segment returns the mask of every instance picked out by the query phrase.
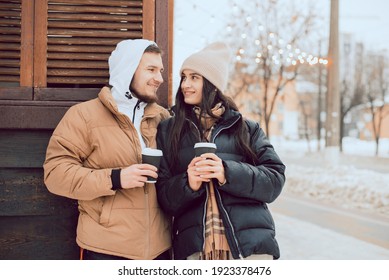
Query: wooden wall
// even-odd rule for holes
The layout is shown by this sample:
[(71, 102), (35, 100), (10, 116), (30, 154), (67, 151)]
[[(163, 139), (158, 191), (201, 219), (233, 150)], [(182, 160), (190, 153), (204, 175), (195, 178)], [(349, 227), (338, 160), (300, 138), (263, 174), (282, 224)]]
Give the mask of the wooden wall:
[(32, 103), (11, 101), (1, 101), (0, 106), (1, 117), (0, 121), (0, 249), (0, 259), (77, 259), (79, 255), (79, 249), (75, 242), (75, 232), (78, 216), (77, 201), (54, 195), (48, 192), (43, 182), (43, 171), (42, 167), (48, 142), (54, 128), (62, 116), (72, 103), (60, 103), (36, 102)]
[[(79, 249), (75, 242), (77, 221), (78, 217), (77, 201), (54, 195), (49, 193), (43, 182), (43, 166), (47, 144), (52, 133), (57, 124), (69, 107), (81, 101), (90, 99), (96, 96), (99, 89), (62, 88), (32, 87), (4, 87), (0, 86), (0, 259), (9, 259), (14, 260), (25, 259), (29, 260), (36, 259), (79, 259)], [(168, 106), (169, 86), (167, 82), (171, 73), (171, 55), (168, 32), (168, 7), (172, 0), (144, 0), (145, 9), (151, 7), (155, 8), (155, 18), (144, 20), (143, 25), (148, 25), (143, 36), (155, 40), (165, 53), (163, 57), (165, 68), (165, 84), (159, 91), (161, 105)], [(29, 5), (30, 0), (22, 0), (23, 5)], [(151, 28), (149, 22), (155, 26)], [(2, 47), (0, 42), (0, 53)]]

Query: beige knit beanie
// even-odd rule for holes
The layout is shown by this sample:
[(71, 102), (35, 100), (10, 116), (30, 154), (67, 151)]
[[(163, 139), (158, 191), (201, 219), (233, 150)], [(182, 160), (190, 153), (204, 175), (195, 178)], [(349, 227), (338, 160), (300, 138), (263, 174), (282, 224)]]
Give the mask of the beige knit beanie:
[(180, 74), (182, 74), (183, 70), (192, 70), (206, 78), (222, 92), (224, 92), (226, 88), (228, 80), (229, 68), (229, 64), (231, 56), (231, 51), (225, 43), (220, 42), (216, 42), (209, 45), (200, 51), (195, 53), (190, 56), (184, 61), (180, 70)]

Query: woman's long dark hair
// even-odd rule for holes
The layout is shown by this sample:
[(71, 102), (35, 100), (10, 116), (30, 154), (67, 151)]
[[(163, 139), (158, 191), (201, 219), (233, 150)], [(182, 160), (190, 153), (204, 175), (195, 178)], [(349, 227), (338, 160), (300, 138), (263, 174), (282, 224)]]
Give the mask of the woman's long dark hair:
[[(200, 137), (203, 138), (203, 128), (199, 119), (195, 115), (193, 111), (193, 105), (187, 104), (185, 103), (183, 94), (181, 89), (182, 79), (181, 77), (180, 85), (177, 91), (175, 101), (175, 116), (173, 119), (172, 129), (169, 135), (169, 142), (171, 154), (170, 162), (173, 163), (177, 162), (180, 143), (183, 135), (184, 135), (190, 131), (185, 131), (184, 123), (189, 119), (195, 123), (199, 129)], [(211, 110), (217, 103), (221, 102), (227, 112), (230, 109), (237, 111), (239, 111), (234, 101), (229, 97), (225, 95), (214, 86), (213, 84), (203, 77), (202, 100), (200, 106), (200, 116), (202, 116), (204, 112), (213, 117), (217, 117), (212, 114)], [(236, 147), (245, 157), (251, 163), (255, 162), (256, 157), (255, 152), (251, 149), (249, 135), (247, 126), (242, 117), (235, 126), (234, 136), (236, 140)]]

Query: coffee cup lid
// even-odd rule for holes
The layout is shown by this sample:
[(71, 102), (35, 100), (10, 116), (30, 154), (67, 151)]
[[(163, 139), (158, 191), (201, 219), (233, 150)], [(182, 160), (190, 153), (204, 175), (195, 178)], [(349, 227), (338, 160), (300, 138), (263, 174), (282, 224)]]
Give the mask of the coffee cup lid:
[(162, 156), (163, 154), (162, 150), (150, 148), (145, 148), (143, 149), (142, 150), (142, 154), (146, 155), (157, 156)]
[(216, 145), (215, 143), (203, 142), (197, 142), (199, 143), (195, 143), (194, 148), (198, 148), (205, 147), (212, 148), (216, 149)]

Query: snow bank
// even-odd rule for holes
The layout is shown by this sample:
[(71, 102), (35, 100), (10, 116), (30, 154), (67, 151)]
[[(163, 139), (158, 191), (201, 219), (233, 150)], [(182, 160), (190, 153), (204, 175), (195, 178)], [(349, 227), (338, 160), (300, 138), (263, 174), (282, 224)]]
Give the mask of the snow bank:
[(315, 199), (336, 204), (345, 208), (352, 208), (366, 211), (379, 213), (389, 217), (389, 175), (368, 170), (357, 169), (351, 166), (325, 167), (306, 167), (293, 164), (288, 166), (286, 174), (287, 179), (284, 191), (300, 195), (304, 197)]

